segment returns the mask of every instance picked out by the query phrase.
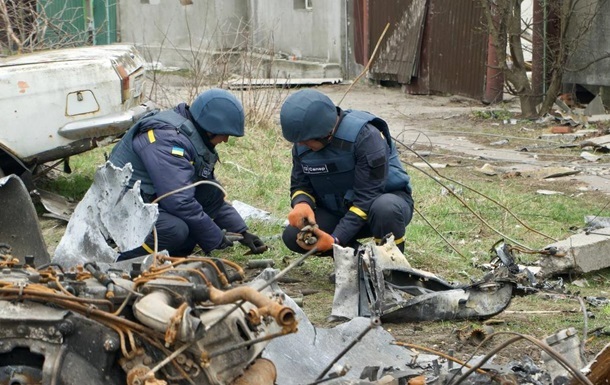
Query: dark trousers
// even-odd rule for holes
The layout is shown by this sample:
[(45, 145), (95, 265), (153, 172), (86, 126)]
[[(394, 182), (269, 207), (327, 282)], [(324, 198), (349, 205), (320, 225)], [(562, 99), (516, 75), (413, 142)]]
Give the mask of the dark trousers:
[[(172, 256), (186, 256), (191, 254), (196, 245), (195, 240), (189, 236), (190, 233), (188, 225), (182, 219), (175, 216), (159, 207), (159, 215), (155, 225), (157, 233), (157, 251), (166, 250)], [(216, 187), (208, 185), (201, 185), (196, 187), (195, 194), (195, 198), (202, 206), (204, 210), (210, 217), (214, 219), (221, 228), (226, 228), (230, 226), (229, 222), (226, 226), (223, 222), (224, 219), (223, 210), (234, 210), (224, 202), (224, 197), (222, 191)], [(122, 252), (116, 261), (121, 261), (152, 253), (154, 250), (154, 234), (150, 233), (144, 241), (144, 245), (128, 251)], [(150, 203), (155, 198), (143, 195), (143, 199), (146, 203)]]
[[(378, 197), (371, 206), (367, 219), (367, 224), (361, 228), (354, 238), (345, 241), (341, 240), (342, 245), (356, 248), (358, 245), (358, 239), (373, 237), (378, 240), (389, 234), (393, 234), (396, 241), (401, 239), (405, 236), (406, 227), (411, 221), (413, 213), (413, 202), (411, 198), (405, 195), (399, 195), (392, 193), (387, 193)], [(315, 211), (316, 221), (320, 229), (331, 235), (343, 216), (332, 212), (322, 207), (318, 207)], [(296, 243), (297, 235), (300, 230), (297, 228), (289, 225), (285, 229), (282, 235), (283, 242), (291, 251), (299, 253), (307, 252)], [(397, 246), (404, 252), (404, 242), (400, 242)], [(332, 256), (332, 250), (327, 254)]]

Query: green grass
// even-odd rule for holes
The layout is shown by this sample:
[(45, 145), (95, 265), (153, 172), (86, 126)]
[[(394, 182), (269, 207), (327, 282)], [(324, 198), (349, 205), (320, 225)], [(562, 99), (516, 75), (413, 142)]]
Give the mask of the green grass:
[[(482, 263), (489, 261), (491, 246), (500, 239), (535, 250), (543, 248), (554, 241), (536, 233), (533, 229), (554, 239), (564, 238), (584, 225), (584, 215), (610, 216), (610, 210), (603, 207), (604, 196), (594, 192), (573, 196), (569, 194), (548, 196), (536, 194), (536, 189), (549, 188), (548, 183), (515, 178), (487, 177), (476, 172), (473, 167), (445, 168), (437, 173), (428, 169), (423, 172), (406, 164), (412, 179), (417, 212), (407, 230), (406, 254), (416, 267), (428, 270), (452, 280), (463, 279), (465, 273), (474, 276), (481, 274), (472, 260)], [(274, 242), (271, 255), (279, 260), (289, 253), (278, 238), (282, 229), (280, 224), (289, 212), (290, 145), (283, 139), (278, 125), (271, 124), (263, 126), (248, 127), (244, 138), (232, 138), (228, 143), (217, 146), (221, 160), (216, 169), (216, 175), (228, 192), (228, 200), (239, 200), (269, 212), (280, 221), (275, 223), (250, 223), (253, 230)], [(75, 199), (81, 199), (92, 182), (95, 169), (104, 163), (104, 155), (112, 148), (108, 146), (71, 158), (72, 174), (62, 174), (46, 181), (43, 187)], [(537, 256), (527, 254), (518, 256), (525, 262), (534, 262)], [(460, 199), (447, 192), (452, 189)], [(485, 220), (487, 224), (482, 222), (477, 215)], [(512, 215), (524, 222), (519, 223)]]
[[(78, 155), (70, 158), (70, 162), (71, 173), (58, 172), (54, 172), (54, 176), (41, 178), (37, 181), (37, 185), (42, 188), (55, 192), (70, 199), (80, 201), (91, 185), (97, 168), (105, 163), (105, 157), (111, 150), (111, 146), (104, 146)], [(60, 165), (59, 169), (63, 168)]]

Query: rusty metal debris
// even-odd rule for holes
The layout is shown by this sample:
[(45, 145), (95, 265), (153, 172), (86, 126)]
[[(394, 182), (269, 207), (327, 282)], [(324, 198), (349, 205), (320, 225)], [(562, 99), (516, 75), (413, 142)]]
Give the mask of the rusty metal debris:
[[(93, 264), (66, 270), (57, 265), (36, 268), (32, 265), (21, 264), (10, 255), (5, 255), (2, 262), (3, 274), (0, 284), (0, 323), (1, 327), (0, 366), (16, 368), (6, 383), (19, 383), (25, 372), (34, 379), (56, 379), (49, 383), (68, 384), (78, 383), (97, 384), (158, 384), (167, 383), (227, 384), (240, 376), (242, 384), (255, 383), (248, 376), (259, 376), (263, 371), (271, 384), (275, 376), (267, 363), (259, 363), (263, 368), (244, 371), (257, 360), (268, 340), (297, 331), (297, 322), (293, 309), (283, 304), (283, 293), (274, 285), (266, 285), (274, 277), (271, 269), (247, 285), (236, 285), (242, 279), (243, 270), (230, 261), (208, 258), (175, 258), (159, 256), (159, 264), (144, 271), (121, 272), (117, 271), (102, 272)], [(190, 347), (159, 368), (154, 366), (182, 346)], [(235, 303), (242, 303), (236, 311), (231, 311)]]
[[(308, 384), (476, 384), (506, 381), (547, 384), (567, 373), (552, 368), (555, 361), (580, 383), (602, 384), (608, 373), (604, 351), (589, 367), (591, 382), (575, 371), (573, 353), (579, 344), (575, 331), (561, 332), (547, 340), (548, 345), (521, 334), (508, 342), (524, 339), (541, 346), (547, 355), (539, 367), (528, 356), (503, 366), (492, 363), (493, 356), (507, 344), (496, 346), (485, 356), (471, 357), (467, 363), (424, 347), (403, 346), (377, 323), (445, 319), (487, 318), (502, 311), (516, 292), (528, 293), (544, 286), (514, 262), (513, 248), (499, 241), (493, 248), (493, 271), (474, 283), (459, 286), (412, 267), (401, 253), (396, 251), (391, 236), (384, 245), (364, 244), (356, 250), (334, 246), (335, 264), (345, 271), (337, 271), (337, 285), (357, 285), (335, 302), (350, 302), (347, 321), (330, 329), (316, 328), (297, 304), (276, 285), (292, 269), (317, 252), (316, 248), (294, 260), (281, 272), (267, 268), (252, 282), (244, 283), (243, 267), (225, 259), (202, 257), (177, 258), (159, 253), (126, 265), (96, 261), (98, 246), (85, 242), (90, 227), (70, 240), (83, 263), (69, 264), (71, 259), (54, 259), (51, 263), (34, 253), (18, 255), (10, 244), (0, 244), (0, 384), (48, 383), (61, 385), (78, 384), (162, 385), (167, 384), (299, 385)], [(120, 187), (124, 172), (105, 166), (101, 171), (109, 199), (102, 202), (91, 199), (104, 224), (111, 223), (103, 205), (126, 201), (123, 214), (140, 218), (131, 211), (146, 209)], [(496, 333), (486, 325), (457, 333), (464, 342), (489, 345)], [(29, 195), (19, 179), (0, 179), (0, 195)], [(29, 242), (42, 237), (37, 223), (21, 218)], [(603, 297), (586, 299), (591, 303), (605, 303)], [(24, 210), (20, 214), (25, 217), (36, 212)], [(556, 352), (564, 352), (572, 364)], [(94, 240), (106, 241), (102, 235)]]
[(313, 230), (319, 226), (316, 224), (310, 225), (312, 224), (304, 226), (298, 233), (297, 236), (297, 240), (307, 245), (313, 245), (317, 243), (317, 238), (314, 233)]

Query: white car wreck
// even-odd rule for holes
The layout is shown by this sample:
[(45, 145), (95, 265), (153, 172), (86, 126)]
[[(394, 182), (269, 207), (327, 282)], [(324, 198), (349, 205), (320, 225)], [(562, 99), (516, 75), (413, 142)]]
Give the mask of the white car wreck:
[(0, 133), (0, 175), (16, 174), (21, 175), (25, 172), (33, 172), (36, 166), (46, 162), (61, 160), (100, 146), (126, 131), (134, 121), (152, 108), (152, 103), (142, 104), (145, 61), (132, 45), (109, 45), (53, 50), (13, 56), (0, 59), (0, 115), (2, 122)]

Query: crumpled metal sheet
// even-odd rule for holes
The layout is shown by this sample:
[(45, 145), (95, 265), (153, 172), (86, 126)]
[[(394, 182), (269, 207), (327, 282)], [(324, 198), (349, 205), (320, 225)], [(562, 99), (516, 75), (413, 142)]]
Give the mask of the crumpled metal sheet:
[(30, 255), (34, 256), (34, 263), (38, 266), (49, 262), (50, 258), (47, 249), (38, 220), (37, 214), (27, 189), (22, 180), (17, 175), (10, 175), (0, 179), (0, 243), (8, 244), (11, 248), (11, 255), (18, 258), (22, 264), (26, 255)]
[(57, 247), (52, 261), (65, 266), (72, 266), (91, 261), (93, 257), (96, 262), (111, 263), (116, 259), (117, 251), (108, 245), (107, 239), (112, 239), (121, 251), (129, 250), (139, 246), (151, 231), (158, 216), (158, 209), (156, 204), (145, 204), (140, 196), (139, 183), (138, 181), (131, 190), (126, 187), (132, 173), (132, 169), (130, 163), (121, 169), (108, 162), (100, 167), (94, 176), (94, 182), (82, 200), (77, 206), (69, 222), (65, 233)]
[(333, 256), (335, 268), (335, 289), (332, 306), (331, 317), (338, 319), (351, 319), (360, 315), (359, 308), (359, 274), (358, 269), (359, 263), (353, 248), (333, 245)]
[[(276, 383), (280, 385), (299, 385), (312, 383), (344, 348), (348, 346), (371, 322), (370, 318), (358, 317), (329, 329), (316, 327), (310, 322), (305, 314), (294, 302), (290, 297), (286, 297), (285, 304), (294, 309), (299, 323), (298, 333), (272, 340), (263, 352), (263, 357), (272, 361), (277, 368), (278, 376)], [(422, 368), (431, 367), (434, 360), (439, 358), (433, 355), (419, 354), (416, 361), (415, 369), (406, 366), (413, 361), (414, 357), (410, 350), (391, 344), (395, 339), (381, 327), (375, 327), (364, 338), (339, 361), (339, 365), (348, 365), (352, 368), (340, 379), (323, 382), (327, 384), (344, 384), (367, 383), (359, 380), (362, 372), (368, 367), (377, 365), (386, 368), (392, 368), (416, 375), (422, 373)]]
[(510, 275), (510, 266), (499, 269), (497, 274), (491, 273), (478, 282), (468, 285), (457, 285), (448, 283), (428, 272), (412, 268), (391, 238), (384, 245), (378, 246), (373, 242), (369, 242), (359, 247), (355, 256), (353, 249), (340, 247), (335, 245), (333, 249), (336, 279), (335, 293), (331, 317), (349, 319), (359, 316), (370, 316), (379, 317), (384, 322), (410, 322), (440, 320), (487, 318), (499, 313), (507, 307), (512, 299), (515, 283), (506, 277)]
[(407, 322), (461, 319), (474, 319), (490, 317), (502, 311), (509, 305), (515, 285), (502, 274), (497, 277), (491, 274), (475, 284), (459, 286), (450, 284), (429, 273), (396, 264), (388, 265), (387, 258), (379, 251), (381, 247), (366, 243), (360, 250), (363, 264), (364, 286), (367, 290), (371, 313), (379, 316), (383, 322)]

